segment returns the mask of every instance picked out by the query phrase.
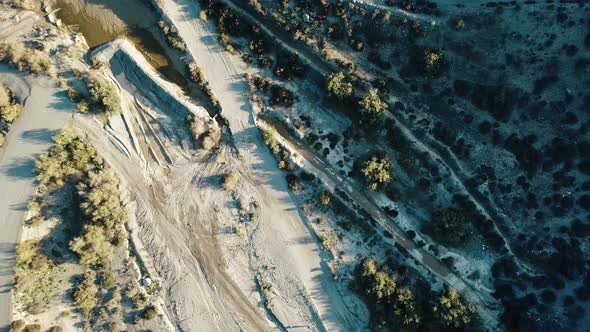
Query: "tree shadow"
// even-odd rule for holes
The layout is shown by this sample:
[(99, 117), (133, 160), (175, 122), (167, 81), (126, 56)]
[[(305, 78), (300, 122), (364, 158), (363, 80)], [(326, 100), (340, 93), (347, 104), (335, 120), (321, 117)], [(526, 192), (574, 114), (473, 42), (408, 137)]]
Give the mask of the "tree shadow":
[(36, 158), (19, 158), (14, 162), (10, 165), (6, 167), (2, 170), (8, 177), (15, 179), (29, 179), (34, 178), (35, 175), (33, 171), (34, 170), (35, 162)]
[(21, 137), (34, 143), (38, 144), (49, 143), (53, 143), (53, 137), (57, 134), (57, 130), (52, 130), (44, 128), (42, 129), (37, 129), (25, 131), (21, 135)]

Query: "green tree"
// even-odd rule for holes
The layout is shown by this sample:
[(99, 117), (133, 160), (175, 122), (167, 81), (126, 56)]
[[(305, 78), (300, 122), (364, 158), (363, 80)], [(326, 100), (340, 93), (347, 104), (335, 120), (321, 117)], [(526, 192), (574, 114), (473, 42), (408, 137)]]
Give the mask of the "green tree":
[(416, 325), (421, 322), (421, 317), (417, 310), (414, 295), (410, 289), (406, 288), (398, 288), (397, 290), (394, 307), (394, 313), (399, 319), (402, 325), (407, 326)]
[(17, 248), (17, 258), (15, 266), (16, 294), (24, 305), (25, 309), (32, 313), (39, 313), (49, 302), (55, 289), (55, 263), (43, 253), (41, 245), (38, 240), (29, 240), (19, 244)]
[(434, 213), (431, 223), (432, 229), (432, 235), (434, 239), (444, 245), (454, 247), (462, 245), (469, 237), (470, 233), (468, 216), (462, 210), (454, 208), (445, 208), (439, 210)]
[(362, 165), (362, 169), (361, 171), (364, 176), (367, 183), (370, 189), (374, 191), (378, 189), (380, 185), (384, 184), (390, 181), (392, 177), (391, 170), (391, 162), (386, 158), (381, 158), (374, 155), (372, 158), (366, 161)]
[(345, 76), (343, 72), (339, 72), (337, 73), (333, 73), (328, 76), (327, 83), (327, 88), (328, 92), (339, 99), (343, 99), (352, 96), (352, 84), (348, 81), (347, 81)]
[(473, 320), (475, 312), (475, 307), (471, 304), (464, 304), (457, 291), (451, 288), (445, 288), (438, 299), (434, 304), (433, 309), (435, 316), (439, 319), (441, 323), (448, 327), (455, 328), (460, 328), (470, 324)]
[(91, 311), (98, 305), (99, 301), (99, 290), (95, 283), (96, 277), (96, 273), (91, 270), (87, 270), (84, 275), (82, 279), (78, 282), (75, 288), (72, 293), (74, 299), (74, 303), (81, 309), (85, 317), (89, 316)]
[(105, 113), (109, 116), (116, 113), (120, 112), (121, 108), (121, 102), (115, 86), (102, 77), (97, 72), (93, 72), (88, 75), (87, 80), (87, 84), (93, 101), (103, 107)]
[(367, 94), (363, 97), (359, 103), (361, 107), (362, 112), (367, 115), (372, 119), (377, 118), (381, 114), (388, 109), (388, 104), (381, 100), (378, 93), (378, 89), (372, 87)]
[(383, 271), (377, 271), (373, 276), (370, 282), (370, 286), (367, 290), (367, 295), (373, 296), (378, 302), (389, 302), (392, 298), (396, 291), (396, 281), (394, 277)]

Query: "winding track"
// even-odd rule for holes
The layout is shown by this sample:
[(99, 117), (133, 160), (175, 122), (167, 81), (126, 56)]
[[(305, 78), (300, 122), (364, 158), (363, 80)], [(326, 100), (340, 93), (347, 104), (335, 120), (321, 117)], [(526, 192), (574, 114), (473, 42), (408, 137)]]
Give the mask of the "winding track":
[(66, 122), (71, 110), (76, 108), (53, 80), (48, 77), (27, 77), (0, 63), (0, 80), (20, 96), (26, 99), (24, 111), (15, 122), (6, 138), (6, 145), (0, 149), (0, 327), (0, 331), (8, 331), (11, 320), (11, 290), (14, 284), (14, 276), (13, 269), (16, 257), (16, 246), (19, 240), (25, 211), (34, 189), (34, 176), (33, 172), (34, 162), (39, 156), (53, 145), (53, 136)]

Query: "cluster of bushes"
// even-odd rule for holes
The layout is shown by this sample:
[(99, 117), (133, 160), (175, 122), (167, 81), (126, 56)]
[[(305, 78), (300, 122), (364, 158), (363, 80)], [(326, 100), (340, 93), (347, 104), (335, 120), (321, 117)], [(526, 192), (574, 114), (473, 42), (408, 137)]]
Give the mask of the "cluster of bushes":
[(102, 169), (97, 171), (89, 172), (86, 179), (80, 182), (77, 187), (80, 200), (80, 207), (86, 219), (81, 235), (73, 239), (70, 244), (71, 250), (79, 255), (81, 264), (86, 267), (100, 269), (105, 269), (109, 267), (116, 246), (124, 241), (124, 233), (123, 226), (127, 220), (127, 212), (119, 198), (118, 181), (108, 170)]
[(77, 281), (76, 286), (72, 292), (72, 296), (77, 307), (79, 307), (86, 318), (89, 317), (92, 311), (99, 303), (100, 298), (99, 289), (96, 284), (96, 272), (91, 270), (87, 270), (81, 278)]
[(91, 146), (80, 138), (71, 130), (64, 129), (55, 136), (56, 145), (47, 153), (43, 154), (37, 162), (35, 168), (40, 189), (49, 189), (62, 187), (70, 177), (79, 179), (89, 172), (103, 167), (103, 160)]
[(270, 89), (271, 89), (270, 105), (274, 107), (277, 106), (287, 107), (291, 107), (295, 100), (294, 94), (288, 89), (275, 84), (273, 84)]
[(5, 137), (11, 125), (15, 119), (19, 116), (23, 109), (23, 105), (18, 104), (13, 94), (5, 87), (0, 83), (0, 147), (4, 145)]
[(186, 44), (179, 35), (177, 28), (173, 26), (169, 26), (167, 23), (162, 20), (158, 21), (158, 25), (163, 33), (168, 44), (172, 47), (177, 49), (181, 51), (186, 51), (187, 47)]
[(190, 125), (191, 132), (195, 140), (200, 143), (204, 150), (211, 150), (216, 147), (219, 143), (221, 138), (221, 131), (214, 121), (215, 120), (210, 119), (206, 122), (200, 119), (195, 119), (194, 115), (190, 115), (186, 118)]
[(102, 279), (102, 287), (112, 287), (113, 281), (108, 271), (116, 247), (124, 241), (124, 231), (123, 226), (127, 219), (127, 212), (120, 200), (118, 188), (118, 181), (108, 169), (106, 164), (93, 148), (70, 130), (64, 129), (55, 138), (56, 145), (47, 153), (41, 156), (35, 167), (39, 184), (39, 192), (44, 192), (64, 186), (66, 182), (75, 184), (77, 199), (84, 224), (79, 235), (70, 242), (70, 249), (79, 256), (81, 265), (86, 269), (84, 276), (80, 279), (72, 293), (75, 302), (82, 311), (85, 319), (89, 319), (93, 309), (99, 303), (100, 295), (97, 279)]
[(53, 67), (49, 56), (44, 52), (31, 48), (30, 48), (18, 43), (7, 43), (5, 42), (0, 44), (0, 61), (5, 62), (21, 71), (32, 73), (36, 75), (45, 74), (52, 74)]
[(434, 297), (430, 291), (425, 292), (424, 297), (416, 297), (410, 288), (400, 286), (396, 277), (382, 268), (378, 267), (377, 262), (369, 258), (365, 258), (357, 268), (352, 286), (359, 292), (366, 302), (371, 312), (371, 321), (373, 326), (394, 331), (401, 330), (434, 331), (460, 331), (473, 328), (476, 321), (475, 309), (473, 305), (465, 304), (459, 295), (454, 289), (446, 288)]
[(277, 63), (274, 72), (276, 76), (282, 79), (291, 80), (294, 78), (300, 79), (304, 77), (306, 68), (298, 57), (298, 56), (282, 51), (277, 54)]
[(41, 243), (37, 240), (29, 240), (19, 244), (17, 248), (17, 258), (14, 270), (15, 274), (16, 288), (16, 294), (27, 311), (33, 313), (39, 313), (48, 305), (55, 289), (56, 264), (43, 253)]
[(112, 83), (110, 83), (96, 71), (90, 71), (86, 77), (85, 80), (89, 90), (92, 101), (108, 116), (121, 112), (121, 101), (116, 88)]
[(260, 129), (264, 143), (267, 145), (271, 152), (275, 157), (279, 159), (278, 166), (279, 168), (284, 169), (288, 171), (293, 171), (294, 167), (289, 161), (290, 156), (290, 152), (283, 147), (278, 142), (275, 137), (275, 130), (268, 130)]
[(205, 77), (200, 67), (193, 61), (187, 64), (187, 71), (188, 69), (190, 79), (201, 87), (203, 91), (209, 98), (213, 107), (219, 107), (219, 102), (217, 98), (213, 93), (208, 82)]

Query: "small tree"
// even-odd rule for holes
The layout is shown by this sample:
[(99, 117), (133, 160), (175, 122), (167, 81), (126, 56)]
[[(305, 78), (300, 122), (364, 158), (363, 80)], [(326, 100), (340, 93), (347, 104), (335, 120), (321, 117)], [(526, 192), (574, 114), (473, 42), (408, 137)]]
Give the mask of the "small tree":
[(362, 112), (367, 115), (372, 119), (377, 118), (381, 114), (388, 109), (387, 103), (381, 100), (378, 93), (378, 89), (372, 87), (367, 94), (361, 99), (360, 104)]
[(328, 76), (327, 83), (327, 88), (328, 92), (339, 99), (343, 99), (352, 95), (352, 84), (346, 80), (346, 78), (343, 72), (339, 72), (337, 73), (333, 73)]
[(433, 306), (433, 311), (435, 315), (445, 326), (453, 328), (461, 328), (471, 323), (475, 312), (475, 307), (471, 304), (464, 304), (457, 291), (451, 288), (446, 288), (442, 293)]
[(378, 189), (380, 185), (386, 183), (390, 181), (392, 176), (390, 171), (391, 167), (391, 162), (385, 157), (382, 158), (375, 156), (369, 160), (365, 161), (362, 166), (362, 173), (365, 177), (365, 179), (370, 189), (374, 191)]
[(331, 196), (329, 192), (327, 191), (323, 191), (320, 195), (320, 203), (325, 206), (329, 204), (330, 204), (331, 198)]
[(437, 211), (433, 214), (432, 223), (432, 235), (435, 240), (447, 246), (459, 246), (465, 242), (469, 237), (468, 218), (464, 211), (454, 208), (445, 208)]
[(398, 288), (395, 301), (394, 308), (394, 314), (399, 318), (402, 325), (408, 326), (412, 325), (419, 324), (421, 320), (421, 318), (416, 307), (414, 295), (410, 289), (406, 288)]

